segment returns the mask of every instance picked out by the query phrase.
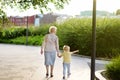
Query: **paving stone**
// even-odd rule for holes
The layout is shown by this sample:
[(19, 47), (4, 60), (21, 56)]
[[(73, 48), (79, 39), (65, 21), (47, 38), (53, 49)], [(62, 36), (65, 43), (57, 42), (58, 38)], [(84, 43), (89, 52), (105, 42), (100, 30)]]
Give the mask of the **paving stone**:
[[(62, 80), (62, 73), (63, 69), (62, 64), (62, 58), (60, 58), (56, 57), (56, 60), (54, 68), (54, 77), (52, 78), (46, 79), (45, 76), (45, 72), (44, 59), (44, 55), (41, 55), (40, 52), (40, 47), (27, 46), (17, 45), (1, 44), (0, 45), (0, 80)], [(71, 70), (71, 74), (70, 78), (67, 79), (70, 80), (90, 80), (90, 68), (87, 63), (86, 59), (80, 57), (74, 56), (72, 56)]]

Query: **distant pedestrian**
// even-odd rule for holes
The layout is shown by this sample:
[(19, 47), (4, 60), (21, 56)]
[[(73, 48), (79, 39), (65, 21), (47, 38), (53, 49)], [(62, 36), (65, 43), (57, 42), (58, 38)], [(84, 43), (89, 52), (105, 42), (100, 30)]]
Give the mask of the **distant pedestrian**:
[(49, 34), (46, 34), (43, 42), (41, 48), (41, 54), (45, 53), (44, 54), (45, 59), (46, 73), (46, 77), (48, 77), (49, 75), (49, 68), (50, 66), (50, 77), (53, 77), (53, 73), (54, 65), (56, 56), (56, 52), (58, 55), (59, 51), (59, 44), (58, 37), (56, 35), (57, 28), (55, 26), (51, 26), (49, 29)]
[(63, 57), (63, 79), (67, 78), (65, 77), (66, 75), (66, 71), (67, 73), (68, 78), (71, 74), (70, 69), (71, 58), (71, 54), (78, 52), (80, 51), (78, 50), (70, 52), (70, 47), (68, 45), (64, 45), (63, 48), (63, 53), (59, 54), (59, 57)]

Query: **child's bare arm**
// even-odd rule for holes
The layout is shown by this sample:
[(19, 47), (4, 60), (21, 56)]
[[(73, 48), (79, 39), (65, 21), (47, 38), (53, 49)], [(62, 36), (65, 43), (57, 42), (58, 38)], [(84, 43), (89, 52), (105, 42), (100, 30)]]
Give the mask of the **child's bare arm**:
[(74, 50), (76, 51), (72, 51), (72, 55), (73, 54), (77, 52), (79, 52), (79, 50)]

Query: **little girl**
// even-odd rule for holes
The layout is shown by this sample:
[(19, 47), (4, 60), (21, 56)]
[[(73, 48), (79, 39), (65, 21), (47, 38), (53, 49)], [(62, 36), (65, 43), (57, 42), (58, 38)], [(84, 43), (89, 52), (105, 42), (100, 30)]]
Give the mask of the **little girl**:
[(70, 70), (71, 57), (71, 53), (72, 54), (80, 51), (78, 50), (70, 52), (70, 47), (68, 45), (64, 45), (63, 48), (63, 53), (59, 55), (59, 57), (63, 57), (63, 79), (65, 79), (66, 73), (67, 70), (67, 76), (69, 77), (71, 75)]

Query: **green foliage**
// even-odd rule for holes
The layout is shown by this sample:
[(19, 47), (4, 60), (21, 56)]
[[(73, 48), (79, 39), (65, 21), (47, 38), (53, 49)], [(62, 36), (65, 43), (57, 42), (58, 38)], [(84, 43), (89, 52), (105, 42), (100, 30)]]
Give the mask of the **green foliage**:
[(59, 26), (58, 29), (58, 34), (60, 43), (60, 47), (61, 47), (66, 44), (67, 46), (68, 44), (71, 48), (71, 50), (75, 50), (78, 49), (80, 50), (80, 54), (89, 55), (91, 55), (87, 53), (89, 52), (90, 54), (90, 49), (87, 47), (90, 47), (91, 39), (91, 19), (72, 19), (68, 20), (63, 23), (59, 25), (57, 26)]
[[(20, 44), (26, 44), (26, 28), (22, 27), (13, 27), (9, 28), (0, 28), (0, 43), (5, 43)], [(43, 27), (44, 26), (38, 27), (29, 27), (28, 30), (28, 45), (41, 45), (42, 43), (43, 34), (44, 36), (47, 32), (48, 34), (48, 27), (49, 29), (48, 25), (46, 25)]]
[(96, 33), (97, 37), (96, 35), (97, 43), (96, 42), (97, 46), (97, 51), (96, 49), (97, 53), (97, 56), (105, 56), (111, 58), (119, 55), (120, 53), (120, 49), (119, 51), (120, 45), (120, 36), (119, 38), (120, 34), (119, 31), (120, 33), (120, 27), (119, 29), (120, 25), (120, 22), (119, 24), (120, 19), (116, 19), (112, 18), (114, 19), (110, 19), (104, 18), (106, 19), (101, 19), (97, 20), (97, 29)]
[[(92, 50), (91, 52), (92, 47), (91, 43), (92, 43), (91, 39), (92, 35), (91, 36), (92, 32), (92, 20), (89, 18), (83, 18), (79, 19), (70, 19), (61, 24), (57, 25), (58, 27), (59, 25), (58, 29), (58, 33), (57, 33), (60, 39), (60, 47), (61, 47), (65, 44), (70, 45), (71, 49), (72, 50), (80, 49), (78, 50), (80, 50), (80, 54), (87, 55), (91, 55)], [(99, 57), (104, 57), (111, 58), (119, 55), (120, 53), (120, 36), (119, 38), (120, 34), (120, 27), (119, 29), (120, 25), (120, 19), (114, 18), (99, 18), (97, 19), (96, 36), (96, 56)]]
[(63, 8), (64, 4), (69, 2), (71, 0), (0, 0), (0, 6), (1, 4), (0, 9), (2, 11), (8, 7), (12, 7), (10, 8), (14, 9), (12, 8), (17, 9), (24, 10), (32, 8), (31, 7), (35, 9), (39, 9), (42, 14), (44, 11), (45, 10), (51, 10), (51, 7), (48, 5), (51, 4), (55, 6), (55, 8), (59, 9)]
[(119, 8), (116, 12), (116, 15), (120, 15), (120, 10)]
[[(37, 44), (40, 42), (35, 41), (36, 39), (35, 40), (31, 40), (32, 38), (32, 37), (41, 35), (42, 36), (43, 36), (48, 33), (48, 30), (51, 25), (55, 25), (58, 28), (57, 33), (57, 34), (59, 38), (60, 47), (62, 50), (63, 45), (69, 45), (71, 48), (71, 50), (75, 50), (78, 49), (80, 50), (79, 54), (85, 55), (89, 55), (90, 57), (92, 50), (92, 44), (91, 46), (92, 40), (92, 23), (92, 19), (90, 18), (71, 18), (73, 19), (69, 19), (59, 24), (53, 24), (43, 25), (39, 27), (29, 27), (28, 30), (28, 36), (31, 37), (31, 39), (27, 39), (31, 41), (29, 42), (27, 42), (31, 45)], [(99, 18), (97, 19), (96, 36), (96, 56), (99, 57), (113, 58), (114, 57), (120, 55), (120, 20), (119, 18)], [(26, 28), (16, 28), (14, 27), (10, 28), (0, 28), (0, 42), (15, 43), (17, 44), (17, 42), (14, 41), (18, 41), (19, 44), (20, 43), (19, 41), (21, 40), (21, 44), (25, 44), (25, 37), (24, 39), (20, 39), (19, 37), (27, 36), (26, 35)], [(11, 42), (11, 40), (15, 39), (17, 40), (13, 41)], [(40, 36), (39, 40), (41, 38)], [(17, 39), (15, 38), (19, 38)], [(23, 43), (22, 41), (23, 40)]]
[(25, 36), (26, 34), (26, 29), (24, 28), (16, 28), (18, 27), (14, 28), (16, 27), (12, 27), (10, 28), (5, 28), (2, 30), (2, 34), (1, 38), (4, 39), (10, 39), (15, 38), (21, 36)]
[[(28, 45), (41, 45), (43, 40), (43, 36), (29, 36), (28, 39)], [(11, 39), (10, 42), (16, 44), (26, 44), (26, 37), (24, 36), (20, 37), (14, 39)]]
[(6, 14), (5, 13), (1, 8), (0, 10), (0, 27), (5, 27), (9, 22), (9, 21)]
[(1, 9), (0, 10), (0, 18), (3, 18), (1, 17), (6, 16), (4, 11)]
[[(23, 27), (16, 27), (4, 28), (0, 27), (0, 38), (3, 39), (11, 39), (22, 36), (26, 36), (26, 31), (27, 29)], [(36, 27), (29, 27), (28, 30), (28, 36), (33, 36), (40, 35), (44, 35), (48, 33), (49, 25), (42, 25), (44, 26)]]
[(106, 67), (106, 75), (112, 80), (120, 80), (120, 56), (116, 58), (111, 61)]
[(30, 27), (29, 30), (32, 36), (40, 35), (44, 35), (48, 33), (48, 30), (50, 25), (43, 25), (39, 27)]
[(2, 36), (2, 27), (0, 27), (0, 39)]

